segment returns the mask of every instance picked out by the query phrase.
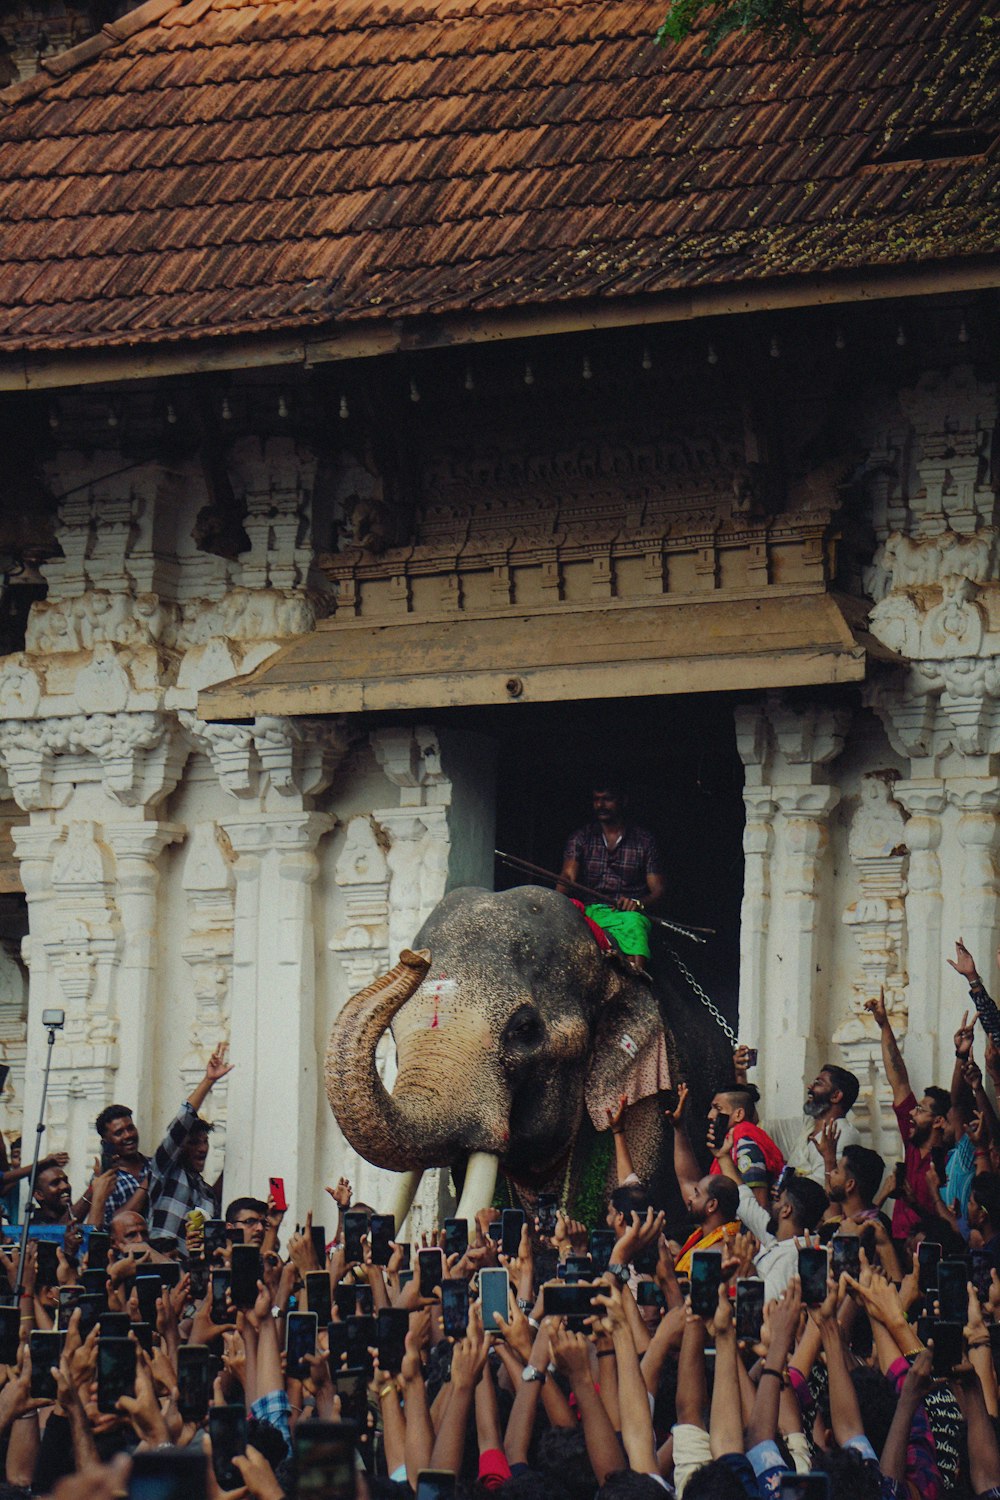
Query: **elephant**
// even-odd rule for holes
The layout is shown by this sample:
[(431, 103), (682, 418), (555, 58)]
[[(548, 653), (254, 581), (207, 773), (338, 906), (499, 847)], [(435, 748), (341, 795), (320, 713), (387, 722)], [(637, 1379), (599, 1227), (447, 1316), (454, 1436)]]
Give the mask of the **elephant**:
[[(452, 891), (437, 905), (393, 970), (348, 1000), (333, 1025), (325, 1062), (327, 1096), (345, 1138), (368, 1162), (403, 1174), (395, 1219), (400, 1227), (425, 1169), (448, 1166), (463, 1185), (457, 1216), (468, 1218), (493, 1199), (500, 1166), (525, 1202), (541, 1191), (565, 1186), (575, 1148), (594, 1117), (603, 1124), (604, 1107), (617, 1101), (638, 1055), (664, 1022), (653, 986), (617, 953), (602, 954), (578, 908), (565, 895), (537, 886), (520, 886), (500, 893), (466, 886)], [(660, 986), (672, 1079), (688, 1081), (695, 1113), (706, 1110), (714, 1087), (732, 1077), (732, 1055), (717, 1027), (696, 1003)], [(662, 1207), (678, 1201), (661, 1109), (655, 1094), (635, 1104), (626, 1114), (626, 1134), (637, 1171)], [(391, 1095), (382, 1083), (375, 1061), (377, 1043), (390, 1025), (395, 1039), (399, 1069)]]

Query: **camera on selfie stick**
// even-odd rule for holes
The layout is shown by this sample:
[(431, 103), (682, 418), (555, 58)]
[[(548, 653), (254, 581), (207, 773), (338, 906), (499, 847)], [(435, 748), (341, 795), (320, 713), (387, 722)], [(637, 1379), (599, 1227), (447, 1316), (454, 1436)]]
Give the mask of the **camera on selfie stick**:
[(34, 1200), (34, 1193), (41, 1155), (41, 1141), (45, 1128), (45, 1111), (56, 1032), (65, 1026), (65, 1012), (60, 1009), (44, 1009), (42, 1013), (42, 1024), (48, 1031), (48, 1047), (43, 1077), (43, 1087), (36, 1133), (35, 1151), (28, 1183), (27, 1197), (23, 1217), (16, 1284), (14, 1291), (14, 1305), (19, 1306), (23, 1288), (26, 1251)]

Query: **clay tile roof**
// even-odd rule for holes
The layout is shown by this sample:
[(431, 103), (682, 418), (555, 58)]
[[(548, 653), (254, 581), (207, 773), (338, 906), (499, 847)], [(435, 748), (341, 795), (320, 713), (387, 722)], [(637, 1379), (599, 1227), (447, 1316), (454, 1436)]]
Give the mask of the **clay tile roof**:
[(454, 314), (738, 286), (749, 281), (901, 267), (994, 255), (999, 239), (1000, 22), (977, 0), (810, 0), (819, 46), (733, 38), (706, 60), (698, 38), (664, 52), (652, 43), (662, 0), (150, 0), (0, 97), (0, 351), (60, 351)]

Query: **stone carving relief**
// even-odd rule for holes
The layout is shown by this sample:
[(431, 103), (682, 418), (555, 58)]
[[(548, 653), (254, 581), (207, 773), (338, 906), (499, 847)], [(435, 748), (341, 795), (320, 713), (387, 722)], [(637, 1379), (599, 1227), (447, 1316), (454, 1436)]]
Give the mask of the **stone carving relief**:
[[(215, 823), (199, 823), (191, 830), (182, 878), (187, 908), (187, 932), (180, 951), (190, 970), (194, 997), (194, 1011), (189, 1038), (189, 1049), (180, 1073), (185, 1087), (191, 1091), (202, 1076), (207, 1061), (221, 1037), (228, 1037), (232, 973), (235, 909), (234, 855), (226, 833)], [(227, 1079), (213, 1090), (213, 1122), (216, 1128), (215, 1147), (220, 1150), (225, 1128)]]
[(344, 846), (334, 872), (335, 881), (344, 893), (343, 920), (328, 944), (342, 959), (351, 994), (361, 990), (390, 967), (388, 915), (389, 911), (389, 868), (387, 858), (388, 834), (372, 817), (360, 815), (349, 820), (345, 832)]

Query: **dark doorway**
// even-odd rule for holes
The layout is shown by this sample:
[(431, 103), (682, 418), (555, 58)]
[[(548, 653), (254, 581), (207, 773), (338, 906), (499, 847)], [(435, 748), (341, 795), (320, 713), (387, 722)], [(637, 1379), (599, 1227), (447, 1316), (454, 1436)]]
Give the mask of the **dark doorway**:
[[(594, 771), (617, 768), (629, 788), (631, 816), (655, 834), (665, 863), (667, 887), (663, 916), (718, 930), (702, 947), (681, 938), (668, 940), (729, 1019), (737, 1015), (740, 911), (743, 886), (743, 770), (736, 748), (731, 695), (699, 695), (516, 706), (479, 712), (476, 727), (498, 739), (496, 847), (555, 872), (560, 868), (564, 842), (571, 831), (590, 820)], [(524, 883), (526, 878), (498, 861), (494, 875), (497, 890)]]

